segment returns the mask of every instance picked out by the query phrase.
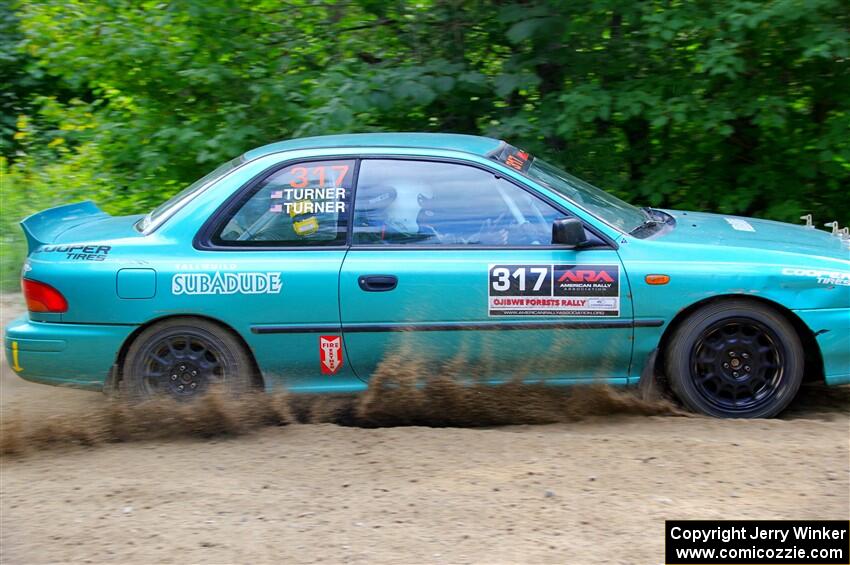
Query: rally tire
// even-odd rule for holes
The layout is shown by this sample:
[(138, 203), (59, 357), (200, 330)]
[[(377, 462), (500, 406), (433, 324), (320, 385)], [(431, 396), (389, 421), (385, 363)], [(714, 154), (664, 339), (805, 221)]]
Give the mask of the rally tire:
[(237, 394), (250, 390), (252, 384), (253, 364), (241, 341), (231, 332), (217, 324), (205, 319), (190, 317), (165, 319), (145, 329), (135, 338), (129, 347), (122, 366), (122, 378), (119, 389), (122, 395), (131, 400), (142, 400), (158, 396), (169, 397), (179, 401), (193, 400), (216, 388), (226, 393)]
[(727, 300), (707, 305), (692, 313), (674, 332), (665, 353), (665, 371), (673, 393), (690, 410), (712, 416), (727, 418), (770, 418), (782, 412), (797, 394), (804, 375), (804, 351), (800, 338), (791, 324), (784, 316), (771, 308), (750, 300)]

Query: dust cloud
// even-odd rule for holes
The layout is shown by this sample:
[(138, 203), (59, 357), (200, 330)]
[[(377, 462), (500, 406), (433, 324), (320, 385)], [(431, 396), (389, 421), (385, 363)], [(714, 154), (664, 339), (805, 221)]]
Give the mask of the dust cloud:
[(162, 397), (134, 404), (115, 398), (92, 410), (54, 414), (34, 424), (23, 425), (20, 409), (10, 411), (0, 423), (0, 454), (21, 455), (37, 451), (120, 442), (241, 435), (263, 427), (305, 423), (330, 423), (345, 426), (368, 427), (418, 426), (439, 427), (473, 427), (570, 422), (593, 416), (618, 415), (684, 415), (671, 403), (663, 399), (643, 400), (633, 391), (622, 391), (600, 384), (565, 388), (515, 381), (494, 385), (468, 381), (449, 371), (423, 379), (417, 364), (390, 357), (381, 364), (367, 391), (359, 395), (342, 396), (324, 395), (292, 395), (283, 391), (268, 393), (257, 392), (234, 397), (216, 389), (194, 402), (180, 402)]

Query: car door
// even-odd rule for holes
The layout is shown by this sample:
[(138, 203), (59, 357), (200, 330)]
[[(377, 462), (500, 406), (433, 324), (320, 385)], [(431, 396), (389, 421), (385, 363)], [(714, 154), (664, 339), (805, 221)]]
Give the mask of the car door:
[(195, 302), (194, 310), (228, 322), (249, 338), (249, 344), (269, 386), (283, 386), (296, 391), (342, 391), (362, 388), (362, 381), (357, 378), (345, 358), (340, 325), (338, 295), (338, 276), (347, 247), (351, 197), (356, 159), (325, 159), (282, 163), (263, 173), (236, 192), (211, 221), (200, 237), (196, 260), (176, 266), (172, 279), (172, 293), (188, 306)]
[(413, 369), (428, 375), (447, 374), (496, 382), (518, 377), (528, 380), (581, 381), (597, 378), (623, 382), (627, 378), (631, 353), (632, 309), (625, 275), (616, 250), (589, 232), (594, 244), (579, 250), (551, 245), (552, 222), (568, 215), (527, 188), (472, 164), (405, 159), (363, 159), (355, 199), (352, 246), (343, 263), (340, 278), (340, 307), (347, 353), (358, 376), (368, 380), (378, 374), (388, 376)]

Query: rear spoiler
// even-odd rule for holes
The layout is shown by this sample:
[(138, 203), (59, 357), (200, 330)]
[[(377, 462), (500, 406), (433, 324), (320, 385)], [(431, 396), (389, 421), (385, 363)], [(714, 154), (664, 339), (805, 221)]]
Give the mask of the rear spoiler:
[(28, 253), (31, 253), (43, 245), (53, 242), (60, 234), (69, 229), (91, 221), (108, 217), (110, 216), (91, 201), (80, 202), (52, 208), (34, 214), (21, 221), (21, 226), (25, 234), (28, 245)]

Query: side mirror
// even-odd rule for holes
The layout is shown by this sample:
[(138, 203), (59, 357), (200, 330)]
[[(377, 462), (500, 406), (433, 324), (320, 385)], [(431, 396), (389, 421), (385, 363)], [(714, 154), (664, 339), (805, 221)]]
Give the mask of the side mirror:
[(575, 218), (562, 218), (554, 221), (552, 229), (552, 243), (576, 248), (581, 246), (587, 242), (584, 226), (580, 220)]

